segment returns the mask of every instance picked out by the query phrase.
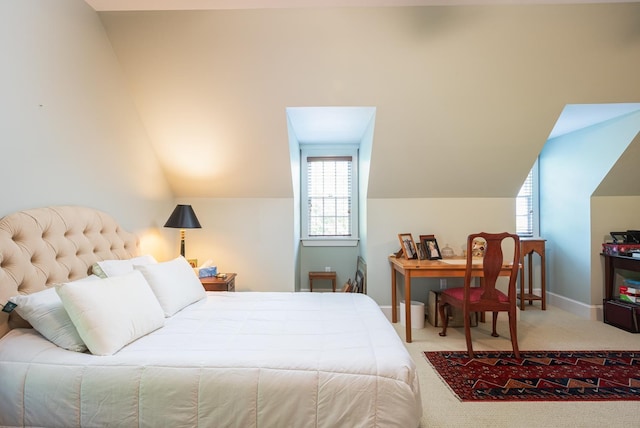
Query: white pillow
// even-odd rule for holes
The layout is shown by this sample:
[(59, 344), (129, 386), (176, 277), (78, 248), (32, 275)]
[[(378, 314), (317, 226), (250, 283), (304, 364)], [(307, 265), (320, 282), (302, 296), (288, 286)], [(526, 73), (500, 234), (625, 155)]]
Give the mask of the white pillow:
[[(61, 300), (55, 290), (54, 286), (41, 291), (27, 295), (20, 295), (12, 297), (9, 300), (18, 305), (15, 310), (21, 317), (31, 324), (32, 327), (48, 340), (60, 347), (72, 351), (83, 352), (87, 350), (86, 346), (68, 315)], [(77, 283), (101, 279), (92, 274), (91, 276), (75, 281)]]
[(163, 326), (164, 316), (162, 309), (143, 276), (136, 270), (126, 274), (82, 284), (68, 283), (57, 285), (56, 290), (80, 336), (92, 354), (99, 355), (111, 355), (127, 344)]
[(133, 271), (134, 265), (144, 265), (153, 263), (157, 263), (156, 259), (151, 255), (145, 255), (123, 260), (106, 260), (97, 262), (92, 265), (92, 273), (102, 278), (111, 277), (124, 274)]
[(184, 257), (181, 256), (173, 260), (161, 263), (134, 266), (134, 268), (143, 274), (164, 311), (165, 316), (170, 317), (185, 307), (193, 303), (206, 297), (206, 293), (200, 281), (192, 268)]

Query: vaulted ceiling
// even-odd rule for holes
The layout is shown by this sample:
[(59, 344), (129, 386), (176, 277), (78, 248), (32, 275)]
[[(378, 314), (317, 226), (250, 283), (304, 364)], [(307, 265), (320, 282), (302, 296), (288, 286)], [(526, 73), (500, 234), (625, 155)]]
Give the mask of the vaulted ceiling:
[(280, 8), (325, 7), (380, 7), (454, 5), (480, 5), (503, 4), (560, 4), (583, 3), (609, 3), (638, 2), (636, 0), (527, 0), (85, 0), (96, 10), (102, 11), (133, 10), (196, 10), (219, 9), (257, 9)]
[[(292, 181), (289, 164), (286, 109), (292, 107), (376, 107), (376, 116), (369, 187), (369, 197), (514, 197), (548, 137), (633, 111), (640, 99), (636, 70), (640, 69), (640, 35), (637, 24), (640, 4), (535, 5), (429, 6), (380, 7), (388, 4), (352, 0), (348, 7), (316, 7), (333, 5), (312, 0), (294, 8), (284, 0), (274, 2), (183, 0), (180, 7), (209, 10), (154, 10), (177, 8), (175, 1), (86, 0), (96, 8), (128, 80), (141, 117), (175, 194), (180, 197), (291, 197)], [(408, 4), (434, 4), (425, 0)], [(614, 109), (601, 110), (602, 103)]]

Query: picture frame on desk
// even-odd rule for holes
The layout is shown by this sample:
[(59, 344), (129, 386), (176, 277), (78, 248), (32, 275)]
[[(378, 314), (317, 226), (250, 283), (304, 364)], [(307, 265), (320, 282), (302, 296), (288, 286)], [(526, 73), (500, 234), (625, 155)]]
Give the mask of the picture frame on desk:
[(424, 249), (426, 255), (426, 259), (431, 260), (437, 260), (442, 259), (441, 253), (436, 239), (434, 235), (420, 235), (420, 242)]
[(417, 249), (411, 234), (409, 233), (399, 233), (398, 236), (404, 256), (408, 260), (417, 258)]
[(425, 247), (420, 241), (416, 242), (417, 251), (418, 259), (421, 260), (426, 260), (427, 258)]

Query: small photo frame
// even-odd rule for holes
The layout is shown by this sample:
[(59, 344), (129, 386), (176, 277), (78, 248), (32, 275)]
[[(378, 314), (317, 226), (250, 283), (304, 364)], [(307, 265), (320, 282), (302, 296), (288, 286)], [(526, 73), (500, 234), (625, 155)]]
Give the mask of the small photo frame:
[(189, 259), (187, 260), (189, 264), (192, 268), (197, 268), (198, 266), (198, 260), (196, 259)]
[(420, 242), (423, 247), (426, 254), (426, 258), (429, 260), (437, 260), (442, 259), (441, 253), (436, 239), (434, 235), (420, 235)]
[(401, 246), (404, 255), (406, 259), (417, 259), (417, 250), (411, 234), (409, 233), (402, 233), (398, 235)]
[(425, 260), (428, 258), (427, 257), (424, 245), (420, 242), (416, 242), (417, 251), (418, 259), (421, 260)]
[(626, 243), (627, 241), (627, 236), (626, 232), (610, 232), (610, 234), (613, 239), (613, 243)]

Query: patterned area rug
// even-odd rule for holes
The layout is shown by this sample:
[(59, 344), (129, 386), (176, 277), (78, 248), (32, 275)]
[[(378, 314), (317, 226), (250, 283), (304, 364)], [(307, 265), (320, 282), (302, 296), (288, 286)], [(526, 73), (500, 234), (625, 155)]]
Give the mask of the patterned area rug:
[(511, 352), (475, 352), (475, 359), (470, 359), (466, 352), (443, 351), (445, 352), (424, 352), (427, 361), (432, 365), (439, 375), (461, 401), (591, 401), (640, 400), (640, 351), (520, 351), (521, 358), (515, 358)]

